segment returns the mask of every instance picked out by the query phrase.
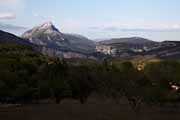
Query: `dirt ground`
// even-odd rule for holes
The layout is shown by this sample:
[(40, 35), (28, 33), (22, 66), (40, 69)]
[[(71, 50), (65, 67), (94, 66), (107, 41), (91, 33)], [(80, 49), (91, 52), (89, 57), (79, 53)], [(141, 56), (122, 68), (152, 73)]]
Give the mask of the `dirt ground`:
[(137, 118), (135, 113), (132, 110), (127, 103), (123, 102), (117, 103), (111, 100), (103, 101), (102, 99), (101, 101), (95, 100), (89, 100), (88, 103), (81, 105), (78, 101), (70, 100), (66, 100), (59, 104), (60, 105), (54, 104), (43, 104), (35, 105), (17, 106), (15, 107), (11, 106), (7, 107), (3, 106), (0, 107), (0, 120), (137, 120), (135, 119), (142, 120), (180, 120), (180, 108), (150, 108), (146, 109), (148, 108), (143, 107), (141, 113), (140, 118)]

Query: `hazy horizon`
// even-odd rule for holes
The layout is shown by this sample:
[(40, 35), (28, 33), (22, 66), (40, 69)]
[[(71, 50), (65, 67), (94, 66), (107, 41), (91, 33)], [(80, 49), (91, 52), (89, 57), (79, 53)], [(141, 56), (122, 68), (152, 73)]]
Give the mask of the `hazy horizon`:
[(155, 0), (157, 1), (149, 0), (140, 0), (136, 1), (130, 0), (110, 0), (112, 1), (104, 0), (93, 0), (89, 1), (79, 0), (45, 0), (47, 1), (39, 0), (0, 0), (0, 23), (9, 24), (25, 27), (29, 29), (41, 24), (47, 21), (52, 21), (55, 25), (61, 32), (68, 33), (80, 34), (94, 40), (95, 39), (133, 37), (142, 37), (157, 41), (172, 40), (180, 40), (180, 17), (176, 11), (180, 11), (180, 0), (170, 0), (172, 1), (164, 0)]

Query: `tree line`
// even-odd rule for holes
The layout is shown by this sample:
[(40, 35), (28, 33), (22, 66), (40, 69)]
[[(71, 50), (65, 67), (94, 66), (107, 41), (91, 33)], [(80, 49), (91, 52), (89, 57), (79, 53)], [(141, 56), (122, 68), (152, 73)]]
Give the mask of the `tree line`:
[(0, 103), (4, 104), (11, 103), (15, 103), (24, 104), (28, 103), (37, 102), (44, 99), (51, 99), (58, 103), (67, 98), (79, 100), (81, 103), (85, 103), (87, 101), (88, 97), (94, 94), (109, 98), (111, 97), (117, 101), (122, 98), (126, 98), (129, 103), (133, 109), (139, 109), (140, 105), (143, 103), (150, 105), (162, 105), (167, 103), (171, 103), (175, 105), (179, 103), (180, 99), (179, 95), (180, 77), (180, 61), (164, 61), (152, 63), (148, 63), (143, 70), (140, 71), (134, 67), (133, 63), (126, 61), (113, 63), (110, 59), (110, 61), (105, 60), (101, 62), (85, 60), (76, 60), (80, 62), (72, 63), (65, 60), (55, 59), (50, 59), (34, 51), (27, 47), (22, 46), (15, 44), (0, 44)]
[(134, 67), (132, 63), (128, 62), (124, 62), (119, 65), (113, 64), (109, 62), (105, 61), (101, 63), (86, 63), (75, 65), (68, 63), (64, 60), (55, 59), (46, 61), (34, 56), (33, 59), (27, 58), (20, 59), (16, 58), (10, 59), (0, 60), (0, 103), (19, 103), (23, 104), (26, 103), (30, 103), (34, 101), (38, 102), (39, 100), (48, 99), (48, 98), (53, 99), (56, 103), (60, 103), (62, 100), (67, 98), (79, 100), (81, 103), (85, 103), (90, 95), (95, 94), (113, 98), (118, 99), (125, 97), (129, 103), (134, 109), (138, 109), (139, 105), (143, 103), (150, 104), (164, 104), (168, 102), (175, 104), (180, 102), (179, 92), (180, 80), (180, 63), (177, 61), (164, 61), (155, 63), (151, 63), (146, 66), (144, 70), (140, 71)]

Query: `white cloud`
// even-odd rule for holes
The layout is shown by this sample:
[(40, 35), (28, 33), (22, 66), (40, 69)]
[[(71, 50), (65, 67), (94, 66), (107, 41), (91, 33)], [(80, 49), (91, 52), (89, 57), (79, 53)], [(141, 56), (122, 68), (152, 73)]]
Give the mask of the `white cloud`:
[(143, 22), (140, 23), (136, 22), (127, 23), (123, 22), (125, 23), (115, 22), (106, 22), (108, 23), (103, 23), (102, 25), (102, 23), (98, 25), (96, 25), (89, 27), (89, 29), (95, 31), (93, 30), (98, 31), (143, 31), (158, 32), (175, 31), (180, 31), (180, 23), (168, 23), (152, 22), (147, 22), (149, 23)]
[(26, 1), (28, 0), (0, 0), (0, 20), (6, 20), (15, 19), (18, 15), (18, 14), (22, 13), (24, 9), (26, 6)]
[(0, 20), (4, 20), (15, 19), (16, 17), (17, 16), (13, 13), (0, 13)]
[(172, 25), (172, 28), (175, 29), (180, 29), (180, 24), (176, 24)]
[(0, 4), (3, 5), (5, 5), (12, 4), (10, 5), (14, 4), (18, 4), (24, 0), (0, 0)]

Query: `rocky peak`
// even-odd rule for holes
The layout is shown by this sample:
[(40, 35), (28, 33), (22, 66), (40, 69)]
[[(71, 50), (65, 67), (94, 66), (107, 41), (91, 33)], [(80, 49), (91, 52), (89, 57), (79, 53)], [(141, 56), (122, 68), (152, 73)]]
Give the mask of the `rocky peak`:
[(60, 36), (60, 39), (61, 37), (63, 41), (62, 34), (56, 27), (55, 27), (51, 21), (47, 21), (49, 22), (46, 22), (43, 24), (33, 28), (29, 30), (22, 35), (23, 38), (31, 39), (32, 38), (38, 38), (42, 36), (42, 35), (46, 35), (50, 36), (48, 35), (53, 36)]
[(54, 26), (52, 25), (54, 24), (50, 21), (48, 21), (43, 24), (41, 25), (44, 27)]
[(39, 30), (49, 30), (59, 32), (59, 30), (55, 27), (51, 21), (47, 21), (49, 22), (46, 22), (43, 24), (39, 26)]

